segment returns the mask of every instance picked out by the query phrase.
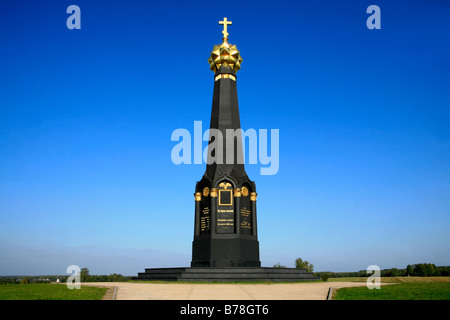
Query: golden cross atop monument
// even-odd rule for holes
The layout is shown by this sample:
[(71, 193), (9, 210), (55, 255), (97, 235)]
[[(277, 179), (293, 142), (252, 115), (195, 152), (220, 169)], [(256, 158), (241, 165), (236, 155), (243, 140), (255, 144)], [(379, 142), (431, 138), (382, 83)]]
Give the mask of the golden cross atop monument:
[(231, 25), (232, 23), (230, 20), (229, 22), (225, 16), (223, 21), (219, 21), (220, 26), (221, 25), (224, 25), (224, 30), (222, 32), (224, 36), (224, 39), (228, 39), (228, 35), (229, 35), (227, 31), (227, 25)]

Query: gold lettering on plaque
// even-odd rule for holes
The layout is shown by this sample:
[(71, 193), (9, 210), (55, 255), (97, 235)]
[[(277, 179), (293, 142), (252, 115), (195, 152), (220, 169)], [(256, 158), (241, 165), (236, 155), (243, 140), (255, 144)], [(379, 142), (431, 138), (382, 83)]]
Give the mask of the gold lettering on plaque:
[(200, 220), (200, 227), (201, 231), (205, 231), (210, 229), (210, 208), (208, 207), (204, 207), (206, 208), (203, 208)]
[(234, 219), (217, 219), (217, 224), (220, 226), (233, 226), (234, 224)]
[(240, 209), (241, 219), (241, 228), (250, 229), (251, 229), (251, 211), (249, 210), (245, 207), (244, 207)]

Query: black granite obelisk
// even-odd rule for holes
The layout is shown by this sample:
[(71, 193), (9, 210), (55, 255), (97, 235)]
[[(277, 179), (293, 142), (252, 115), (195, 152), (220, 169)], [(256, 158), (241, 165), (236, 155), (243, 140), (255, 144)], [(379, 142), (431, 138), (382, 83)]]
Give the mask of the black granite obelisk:
[(259, 248), (257, 233), (256, 204), (256, 190), (255, 183), (249, 179), (245, 171), (243, 159), (242, 141), (236, 80), (236, 72), (240, 67), (242, 60), (236, 46), (228, 44), (228, 34), (225, 28), (224, 33), (223, 44), (214, 48), (209, 61), (214, 74), (214, 87), (210, 128), (210, 143), (208, 147), (208, 162), (204, 176), (196, 185), (195, 192), (195, 224), (191, 267), (260, 267)]
[(225, 18), (219, 23), (224, 25), (223, 44), (214, 46), (209, 59), (210, 68), (214, 73), (214, 87), (210, 128), (210, 140), (206, 170), (201, 180), (197, 182), (195, 189), (195, 222), (191, 267), (171, 268), (147, 268), (133, 279), (139, 280), (192, 281), (305, 281), (318, 280), (313, 274), (303, 269), (261, 267), (257, 232), (256, 203), (257, 196), (255, 183), (248, 178), (243, 161), (243, 152), (236, 81), (236, 73), (240, 68), (242, 60), (236, 46), (228, 44), (227, 24), (232, 24)]

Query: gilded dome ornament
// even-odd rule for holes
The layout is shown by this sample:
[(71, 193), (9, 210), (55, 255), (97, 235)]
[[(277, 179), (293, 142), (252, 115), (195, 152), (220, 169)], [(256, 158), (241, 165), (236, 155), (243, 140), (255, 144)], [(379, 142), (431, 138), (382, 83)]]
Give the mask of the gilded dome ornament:
[(230, 45), (228, 42), (228, 37), (227, 26), (232, 24), (232, 22), (227, 20), (226, 16), (223, 21), (218, 22), (224, 25), (223, 36), (223, 43), (220, 45), (215, 45), (208, 60), (210, 65), (210, 69), (215, 72), (222, 66), (228, 66), (234, 70), (235, 72), (239, 70), (241, 66), (243, 60), (240, 53), (237, 49), (236, 45)]

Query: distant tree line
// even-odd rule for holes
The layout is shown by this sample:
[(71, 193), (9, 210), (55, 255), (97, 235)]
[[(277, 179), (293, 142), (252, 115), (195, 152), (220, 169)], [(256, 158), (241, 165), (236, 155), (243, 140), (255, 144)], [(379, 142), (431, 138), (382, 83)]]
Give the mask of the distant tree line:
[(38, 283), (49, 283), (56, 280), (59, 276), (4, 276), (0, 277), (0, 284), (19, 284)]
[[(0, 284), (17, 284), (40, 283), (45, 283), (56, 282), (58, 279), (60, 283), (65, 283), (70, 275), (54, 275), (50, 276), (6, 276), (0, 277)], [(100, 275), (89, 275), (89, 268), (82, 268), (80, 274), (80, 278), (81, 282), (120, 282), (127, 281), (131, 280), (131, 277), (124, 276), (120, 274)]]
[[(424, 277), (431, 276), (450, 276), (450, 266), (436, 266), (430, 263), (421, 263), (417, 264), (409, 265), (404, 269), (393, 268), (380, 270), (381, 277), (391, 277), (414, 276), (420, 276)], [(330, 278), (351, 277), (367, 277), (368, 275), (367, 270), (361, 270), (356, 272), (317, 272), (316, 275), (320, 277), (322, 274), (327, 273)]]
[(406, 274), (412, 276), (450, 276), (450, 266), (438, 266), (438, 267), (433, 264), (427, 263), (419, 263), (421, 264), (412, 265), (408, 265), (406, 269)]
[(120, 282), (127, 281), (131, 280), (131, 277), (127, 277), (122, 275), (123, 274), (116, 274), (116, 273), (108, 275), (90, 275), (89, 270), (88, 268), (82, 268), (80, 274), (81, 278), (81, 282)]
[[(450, 276), (450, 266), (437, 266), (433, 264), (429, 263), (419, 263), (417, 264), (409, 265), (404, 269), (399, 269), (395, 268), (385, 269), (380, 271), (381, 277), (391, 277), (414, 276)], [(325, 274), (325, 277), (335, 278), (348, 277), (367, 277), (368, 275), (367, 270), (361, 270), (354, 272), (316, 272), (315, 275), (321, 277)], [(294, 263), (296, 269), (297, 268), (305, 269), (309, 272), (314, 272), (314, 267), (311, 263), (307, 261), (303, 261), (301, 258), (297, 258)], [(283, 265), (279, 263), (273, 265), (274, 268), (287, 268), (287, 266)]]
[[(305, 260), (304, 262), (301, 258), (297, 258), (294, 263), (296, 269), (297, 268), (304, 269), (308, 272), (313, 272), (314, 265)], [(273, 268), (287, 268), (287, 266), (283, 265), (281, 265), (278, 261), (278, 263), (273, 265)]]

